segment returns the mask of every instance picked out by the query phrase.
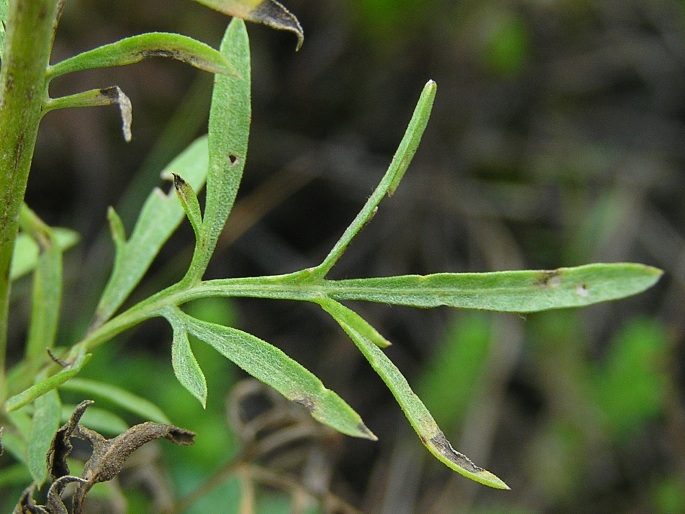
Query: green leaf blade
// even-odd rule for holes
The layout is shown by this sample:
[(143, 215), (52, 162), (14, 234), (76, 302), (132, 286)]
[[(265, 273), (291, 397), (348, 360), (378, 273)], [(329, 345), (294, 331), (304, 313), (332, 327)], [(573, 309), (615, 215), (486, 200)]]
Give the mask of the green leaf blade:
[(393, 158), (389, 167), (389, 173), (391, 177), (390, 183), (388, 187), (388, 194), (393, 195), (408, 168), (417, 150), (424, 132), (428, 123), (437, 91), (437, 85), (434, 81), (430, 80), (424, 87), (405, 134)]
[(571, 307), (579, 307), (622, 298), (642, 292), (656, 283), (663, 272), (655, 268), (639, 264), (620, 263), (616, 264), (593, 264), (571, 268), (561, 268), (549, 271), (515, 271), (484, 273), (444, 273), (421, 276), (416, 275), (332, 281), (328, 282), (325, 289), (329, 296), (337, 300), (361, 300), (424, 308), (446, 306), (459, 308), (521, 313)]
[(90, 360), (91, 354), (81, 354), (71, 365), (61, 370), (57, 373), (45, 379), (40, 381), (27, 389), (9, 398), (5, 404), (5, 411), (12, 412), (30, 403), (43, 395), (67, 382), (77, 375), (86, 363)]
[(174, 323), (172, 318), (173, 335), (172, 348), (172, 366), (176, 377), (181, 385), (193, 395), (201, 404), (205, 409), (207, 398), (207, 386), (205, 377), (192, 351), (187, 333), (184, 328), (177, 323)]
[(48, 70), (48, 79), (69, 73), (85, 70), (133, 64), (152, 57), (167, 57), (175, 59), (210, 73), (231, 74), (236, 73), (228, 60), (213, 48), (192, 38), (174, 33), (153, 32), (134, 36), (84, 52), (53, 65)]
[(437, 84), (433, 81), (429, 81), (423, 89), (404, 135), (392, 160), (386, 172), (378, 185), (355, 218), (339, 239), (321, 264), (314, 268), (315, 276), (324, 277), (336, 263), (354, 238), (369, 222), (376, 212), (379, 204), (386, 195), (392, 195), (398, 186), (412, 160), (428, 122), (437, 90)]
[(355, 324), (349, 324), (348, 308), (330, 299), (323, 299), (318, 302), (324, 310), (330, 314), (350, 337), (394, 395), (405, 415), (426, 448), (439, 460), (450, 468), (468, 478), (485, 485), (498, 489), (510, 489), (503, 481), (490, 472), (476, 465), (464, 455), (454, 449), (439, 428), (428, 410), (420, 399), (412, 390), (406, 379), (399, 370), (378, 346), (367, 339)]
[(216, 75), (215, 80), (209, 122), (208, 148), (209, 156), (209, 166), (207, 178), (206, 202), (202, 232), (202, 240), (195, 253), (188, 274), (189, 280), (199, 279), (205, 270), (234, 203), (241, 180), (246, 159), (251, 116), (251, 73), (249, 41), (244, 22), (238, 18), (234, 18), (227, 29), (220, 47), (221, 53), (234, 65), (239, 76)]
[(251, 375), (274, 388), (288, 399), (305, 407), (316, 420), (350, 436), (375, 440), (376, 436), (367, 428), (357, 413), (334, 392), (326, 388), (318, 378), (279, 349), (255, 336), (236, 329), (194, 319), (178, 310), (171, 313), (166, 312), (164, 316), (176, 318), (176, 323), (182, 323), (190, 334), (208, 343), (221, 354)]

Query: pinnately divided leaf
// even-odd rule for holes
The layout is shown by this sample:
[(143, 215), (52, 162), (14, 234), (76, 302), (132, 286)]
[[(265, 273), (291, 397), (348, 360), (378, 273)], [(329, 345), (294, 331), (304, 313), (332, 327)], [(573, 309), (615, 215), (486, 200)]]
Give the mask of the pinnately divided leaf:
[(169, 321), (175, 331), (184, 329), (190, 334), (205, 342), (245, 371), (259, 380), (271, 386), (288, 399), (305, 407), (316, 420), (335, 429), (340, 432), (351, 436), (375, 440), (376, 436), (367, 428), (357, 413), (334, 392), (326, 388), (318, 378), (279, 349), (255, 336), (231, 327), (226, 327), (192, 318), (177, 308), (169, 308), (160, 313)]
[(324, 310), (334, 318), (353, 341), (394, 395), (410, 423), (427, 449), (439, 460), (455, 471), (475, 481), (497, 489), (510, 489), (503, 481), (490, 472), (477, 466), (468, 458), (454, 449), (439, 428), (428, 410), (411, 388), (405, 378), (399, 370), (378, 346), (372, 343), (354, 323), (350, 323), (349, 309), (335, 301), (325, 299), (318, 302)]

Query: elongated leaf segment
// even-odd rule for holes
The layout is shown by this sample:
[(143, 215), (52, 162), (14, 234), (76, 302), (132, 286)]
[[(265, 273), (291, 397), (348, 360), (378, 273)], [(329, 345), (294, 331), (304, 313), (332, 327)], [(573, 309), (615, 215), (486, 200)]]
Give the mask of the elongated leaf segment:
[(189, 392), (206, 408), (207, 394), (207, 386), (205, 377), (192, 351), (186, 329), (176, 316), (168, 316), (168, 320), (171, 324), (173, 328), (172, 355), (172, 366), (176, 377), (180, 384)]
[(201, 241), (196, 247), (191, 264), (184, 280), (190, 282), (200, 279), (206, 268), (232, 208), (239, 188), (247, 156), (251, 114), (251, 72), (249, 40), (245, 24), (242, 19), (234, 18), (228, 26), (219, 50), (235, 67), (240, 77), (216, 75), (214, 85), (209, 121), (208, 147), (209, 161)]
[[(254, 377), (272, 387), (288, 399), (306, 408), (314, 419), (342, 433), (355, 437), (377, 440), (376, 436), (367, 428), (358, 414), (341, 398), (334, 392), (326, 388), (322, 382), (313, 374), (279, 349), (255, 336), (237, 329), (195, 319), (176, 308), (169, 308), (159, 313), (170, 322), (175, 333), (176, 344), (185, 344), (186, 335), (176, 335), (180, 331), (185, 331), (210, 345), (225, 357)], [(193, 380), (201, 380), (198, 374), (199, 368), (190, 360), (178, 358), (177, 365), (184, 366), (182, 373)], [(183, 385), (187, 386), (189, 381), (184, 378)]]
[(429, 119), (437, 89), (436, 83), (431, 80), (425, 84), (407, 128), (390, 165), (375, 190), (352, 222), (347, 228), (321, 264), (312, 271), (313, 276), (324, 277), (336, 263), (353, 239), (370, 221), (375, 214), (380, 203), (386, 195), (392, 195), (405, 173), (417, 149)]
[(450, 468), (468, 478), (485, 485), (498, 489), (510, 489), (503, 481), (490, 472), (477, 466), (464, 455), (454, 449), (439, 428), (428, 410), (412, 389), (400, 371), (377, 345), (364, 336), (365, 328), (357, 325), (349, 315), (349, 309), (334, 301), (326, 299), (316, 302), (335, 319), (357, 346), (376, 372), (389, 388), (422, 442), (435, 457)]
[(86, 363), (90, 360), (91, 354), (80, 354), (74, 362), (60, 371), (56, 374), (38, 382), (29, 388), (16, 395), (9, 398), (5, 404), (5, 411), (10, 412), (15, 411), (32, 402), (41, 396), (55, 389), (63, 384), (77, 375)]
[(175, 190), (181, 202), (181, 204), (193, 228), (197, 239), (201, 238), (202, 217), (200, 205), (196, 195), (191, 185), (184, 180), (181, 176), (173, 172), (173, 182)]
[(229, 62), (216, 50), (207, 45), (189, 37), (171, 33), (160, 33), (156, 32), (133, 36), (74, 56), (49, 67), (47, 71), (47, 78), (51, 79), (65, 74), (84, 70), (133, 64), (152, 57), (166, 57), (175, 59), (205, 71), (213, 73), (230, 74), (235, 74), (235, 71)]
[(276, 29), (289, 31), (295, 34), (298, 40), (296, 50), (300, 49), (304, 40), (304, 35), (302, 27), (296, 17), (291, 13), (281, 4), (275, 0), (195, 0), (198, 2), (225, 14), (243, 19), (251, 22), (263, 24)]

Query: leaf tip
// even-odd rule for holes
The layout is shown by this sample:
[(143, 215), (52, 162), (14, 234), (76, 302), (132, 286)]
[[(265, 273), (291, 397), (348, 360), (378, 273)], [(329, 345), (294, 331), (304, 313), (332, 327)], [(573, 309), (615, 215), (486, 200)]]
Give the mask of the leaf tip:
[(377, 441), (378, 437), (362, 422), (360, 422), (357, 426), (358, 432), (363, 435), (361, 435), (361, 437), (372, 441)]
[(429, 439), (421, 438), (424, 443), (435, 456), (449, 467), (468, 478), (482, 484), (496, 489), (505, 490), (510, 490), (509, 486), (494, 474), (476, 465), (467, 457), (463, 454), (455, 450), (442, 432), (439, 430)]

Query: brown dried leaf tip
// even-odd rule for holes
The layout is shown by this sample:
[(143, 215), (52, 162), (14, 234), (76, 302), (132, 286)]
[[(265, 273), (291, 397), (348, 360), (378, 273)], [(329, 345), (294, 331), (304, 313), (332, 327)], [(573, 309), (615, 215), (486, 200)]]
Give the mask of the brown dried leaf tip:
[[(111, 439), (107, 439), (97, 432), (82, 426), (79, 422), (85, 411), (93, 402), (89, 400), (79, 404), (68, 422), (58, 430), (47, 456), (48, 465), (53, 481), (48, 493), (48, 506), (35, 505), (32, 498), (32, 487), (26, 490), (14, 512), (22, 513), (69, 514), (60, 497), (67, 483), (78, 482), (72, 501), (72, 514), (82, 514), (84, 498), (94, 484), (111, 480), (117, 476), (129, 456), (136, 450), (147, 443), (160, 438), (165, 438), (178, 445), (189, 445), (194, 443), (194, 433), (172, 425), (147, 422), (133, 426), (123, 433)], [(89, 442), (92, 447), (92, 453), (85, 465), (81, 477), (70, 476), (67, 459), (73, 448), (72, 437)]]

